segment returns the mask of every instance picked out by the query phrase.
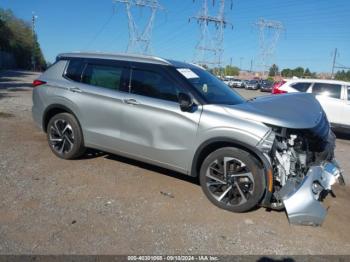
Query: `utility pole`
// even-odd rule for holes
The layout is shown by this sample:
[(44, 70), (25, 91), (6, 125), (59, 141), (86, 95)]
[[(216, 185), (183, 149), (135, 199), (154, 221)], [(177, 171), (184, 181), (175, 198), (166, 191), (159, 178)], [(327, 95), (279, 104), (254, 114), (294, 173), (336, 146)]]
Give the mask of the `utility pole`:
[(36, 41), (35, 24), (36, 20), (38, 17), (38, 15), (37, 17), (33, 11), (32, 14), (32, 53), (31, 58), (32, 70), (35, 71), (36, 69), (35, 53), (36, 47)]
[[(129, 39), (127, 49), (127, 53), (132, 53), (151, 54), (151, 42), (154, 20), (155, 20), (156, 12), (159, 10), (163, 10), (163, 7), (159, 4), (158, 0), (113, 0), (114, 3), (120, 3), (125, 5), (126, 11), (128, 18)], [(144, 30), (139, 30), (131, 10), (136, 9), (148, 9), (150, 12), (150, 14), (147, 22), (143, 29)]]
[(263, 75), (265, 74), (265, 70), (271, 66), (271, 60), (272, 60), (277, 43), (282, 32), (285, 30), (283, 25), (280, 21), (268, 20), (260, 18), (255, 24), (259, 31), (259, 37), (260, 55), (259, 53), (260, 59), (260, 65), (263, 71)]
[(251, 59), (250, 64), (250, 72), (252, 72), (253, 66), (253, 59)]
[(240, 70), (242, 70), (242, 62), (244, 58), (242, 57), (240, 57)]
[[(202, 5), (201, 9), (197, 15), (190, 18), (196, 20), (201, 30), (200, 37), (196, 47), (194, 62), (198, 64), (203, 65), (221, 68), (222, 64), (222, 55), (224, 51), (223, 46), (224, 30), (228, 24), (233, 28), (232, 24), (229, 23), (225, 18), (225, 0), (213, 0), (213, 6), (215, 6), (215, 1), (219, 1), (217, 15), (210, 15), (208, 9), (208, 0), (202, 0)], [(232, 0), (230, 0), (231, 4), (229, 9), (232, 9)]]
[(335, 78), (334, 77), (334, 71), (336, 62), (337, 54), (337, 48), (335, 48), (333, 60), (332, 71), (331, 75), (331, 79)]

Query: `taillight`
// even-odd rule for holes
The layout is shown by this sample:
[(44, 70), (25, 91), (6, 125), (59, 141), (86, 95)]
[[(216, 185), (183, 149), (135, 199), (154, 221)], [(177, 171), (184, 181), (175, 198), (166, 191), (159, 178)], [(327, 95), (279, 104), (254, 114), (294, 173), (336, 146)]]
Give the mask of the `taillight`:
[(47, 83), (44, 81), (42, 81), (37, 79), (33, 81), (32, 86), (35, 87), (36, 87)]
[(286, 83), (286, 81), (278, 81), (280, 82), (276, 82), (273, 86), (272, 90), (272, 94), (280, 94), (287, 93), (286, 91), (278, 89), (282, 86), (282, 85)]

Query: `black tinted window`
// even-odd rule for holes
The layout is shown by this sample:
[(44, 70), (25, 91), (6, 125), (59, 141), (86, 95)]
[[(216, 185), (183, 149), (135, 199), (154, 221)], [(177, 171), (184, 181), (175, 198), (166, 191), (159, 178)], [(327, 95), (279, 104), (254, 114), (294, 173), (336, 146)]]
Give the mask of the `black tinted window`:
[(350, 101), (350, 86), (348, 86), (347, 89), (347, 100)]
[(123, 67), (103, 65), (92, 64), (88, 64), (85, 69), (82, 81), (84, 83), (100, 87), (122, 91), (128, 91), (121, 87), (125, 87), (125, 84), (121, 85), (122, 81), (122, 77), (124, 68)]
[(82, 60), (78, 59), (73, 59), (71, 60), (70, 60), (67, 68), (65, 76), (70, 79), (74, 81), (80, 82), (81, 80), (81, 75), (84, 67), (84, 63)]
[(336, 98), (340, 99), (341, 95), (341, 85), (332, 84), (322, 83), (315, 83), (313, 87), (313, 88), (312, 92), (316, 95), (328, 96), (329, 97)]
[(299, 82), (301, 83), (296, 83), (292, 85), (292, 89), (293, 88), (299, 91), (300, 92), (306, 92), (309, 87), (310, 87), (311, 83)]
[(161, 73), (157, 72), (139, 69), (134, 68), (136, 69), (132, 69), (131, 93), (161, 99), (172, 101), (178, 101), (178, 94), (179, 92), (176, 87), (176, 84), (167, 77)]

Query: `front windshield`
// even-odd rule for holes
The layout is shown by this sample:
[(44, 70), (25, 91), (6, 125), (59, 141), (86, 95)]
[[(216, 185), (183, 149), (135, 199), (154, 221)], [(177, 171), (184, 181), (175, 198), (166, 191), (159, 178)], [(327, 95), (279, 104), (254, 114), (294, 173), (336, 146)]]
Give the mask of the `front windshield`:
[(257, 80), (251, 80), (247, 83), (252, 84), (256, 84), (257, 82)]
[(191, 68), (176, 68), (182, 75), (186, 77), (189, 82), (196, 88), (203, 97), (206, 102), (210, 104), (219, 104), (232, 105), (239, 104), (245, 102), (245, 99), (242, 97), (235, 91), (230, 88), (226, 84), (210, 73), (202, 69), (193, 67)]

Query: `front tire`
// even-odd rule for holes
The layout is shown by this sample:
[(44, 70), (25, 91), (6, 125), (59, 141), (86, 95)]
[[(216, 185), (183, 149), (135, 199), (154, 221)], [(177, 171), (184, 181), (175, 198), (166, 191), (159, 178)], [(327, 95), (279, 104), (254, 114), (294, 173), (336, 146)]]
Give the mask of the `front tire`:
[(235, 212), (246, 212), (257, 206), (261, 200), (265, 189), (264, 184), (264, 173), (255, 157), (245, 151), (231, 147), (224, 147), (226, 148), (221, 148), (209, 154), (202, 164), (200, 171), (200, 183), (203, 191), (210, 201), (215, 205), (223, 209)]
[(47, 137), (49, 145), (53, 153), (57, 156), (63, 159), (72, 159), (77, 158), (84, 154), (85, 150), (82, 131), (78, 122), (74, 116), (68, 113), (59, 113), (51, 118), (48, 124), (47, 129)]

